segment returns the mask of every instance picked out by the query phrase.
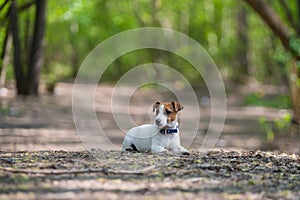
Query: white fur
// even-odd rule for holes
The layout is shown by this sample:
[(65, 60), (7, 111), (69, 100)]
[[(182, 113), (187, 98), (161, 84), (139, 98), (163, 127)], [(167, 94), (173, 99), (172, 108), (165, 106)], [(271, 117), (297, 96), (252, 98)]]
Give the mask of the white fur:
[(188, 154), (189, 152), (183, 147), (180, 144), (179, 130), (174, 134), (161, 134), (160, 132), (161, 128), (167, 126), (170, 128), (176, 128), (178, 124), (177, 119), (173, 121), (168, 124), (167, 121), (167, 116), (164, 110), (164, 105), (162, 105), (158, 108), (159, 112), (155, 120), (160, 119), (159, 123), (154, 122), (154, 124), (147, 124), (132, 128), (127, 133), (124, 139), (122, 146), (122, 151), (129, 150), (133, 150), (132, 145), (134, 145), (138, 151), (142, 152), (151, 150), (153, 152), (165, 152), (172, 151), (173, 153), (180, 154), (178, 153)]
[(165, 114), (164, 113), (164, 105), (162, 105), (157, 109), (159, 110), (158, 114), (155, 119), (155, 123), (159, 118), (160, 122), (158, 125), (156, 122), (156, 125), (160, 128), (164, 127), (167, 123), (167, 118)]

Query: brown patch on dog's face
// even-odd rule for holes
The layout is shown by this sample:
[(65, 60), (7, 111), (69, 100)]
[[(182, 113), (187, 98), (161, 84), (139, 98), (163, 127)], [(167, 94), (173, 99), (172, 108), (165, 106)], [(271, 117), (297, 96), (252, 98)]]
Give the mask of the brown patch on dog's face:
[(180, 105), (180, 103), (172, 101), (173, 102), (170, 102), (164, 103), (164, 106), (165, 112), (167, 116), (167, 121), (168, 123), (173, 121), (176, 120), (177, 112), (183, 109), (183, 106)]
[(164, 105), (164, 113), (167, 117), (167, 123), (169, 123), (175, 120), (176, 120), (176, 118), (177, 112), (178, 112), (183, 109), (183, 107), (180, 103), (173, 101), (171, 102), (156, 102), (153, 106), (153, 111), (157, 110), (156, 111), (156, 116), (158, 115), (159, 111), (159, 106)]
[(183, 109), (183, 107), (180, 103), (173, 101), (171, 103), (173, 108), (176, 113), (181, 110)]

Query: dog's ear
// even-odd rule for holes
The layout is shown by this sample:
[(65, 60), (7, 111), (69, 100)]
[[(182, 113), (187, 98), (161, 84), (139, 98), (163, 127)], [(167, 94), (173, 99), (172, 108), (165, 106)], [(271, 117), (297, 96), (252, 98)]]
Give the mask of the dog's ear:
[(156, 102), (153, 106), (153, 113), (161, 104), (161, 102), (157, 101), (159, 102)]
[(180, 104), (180, 103), (173, 101), (171, 103), (175, 112), (177, 112), (183, 109), (183, 105)]

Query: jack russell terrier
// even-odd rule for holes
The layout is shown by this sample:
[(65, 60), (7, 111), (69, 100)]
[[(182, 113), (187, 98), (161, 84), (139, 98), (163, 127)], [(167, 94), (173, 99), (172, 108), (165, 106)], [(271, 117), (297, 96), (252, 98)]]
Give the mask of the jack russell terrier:
[(166, 153), (170, 151), (177, 154), (189, 155), (189, 151), (180, 145), (179, 128), (178, 130), (177, 113), (184, 108), (180, 103), (172, 101), (174, 102), (156, 102), (153, 106), (153, 112), (156, 111), (156, 116), (154, 124), (147, 124), (135, 127), (129, 130), (126, 135), (123, 142), (122, 147), (122, 151), (137, 151), (142, 152), (151, 150), (152, 152), (161, 153)]

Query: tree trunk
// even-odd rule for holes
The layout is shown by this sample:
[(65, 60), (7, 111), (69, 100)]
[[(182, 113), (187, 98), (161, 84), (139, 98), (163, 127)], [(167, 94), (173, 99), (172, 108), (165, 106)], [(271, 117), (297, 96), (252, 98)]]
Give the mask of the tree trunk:
[(245, 76), (250, 74), (251, 72), (252, 76), (254, 74), (253, 70), (249, 70), (249, 63), (248, 54), (249, 42), (247, 33), (248, 25), (247, 13), (245, 8), (244, 5), (241, 5), (237, 14), (238, 25), (237, 29), (239, 42), (237, 58), (237, 65), (235, 70), (234, 71), (234, 79), (239, 82), (245, 79)]
[(21, 83), (23, 83), (23, 74), (21, 60), (21, 48), (19, 36), (18, 18), (17, 13), (17, 2), (16, 0), (12, 0), (11, 3), (9, 12), (10, 22), (10, 28), (12, 32), (13, 41), (14, 51), (13, 56), (14, 54), (14, 72), (16, 81), (16, 85), (18, 94), (22, 94), (26, 92), (25, 86)]
[(243, 0), (245, 1), (256, 11), (265, 22), (280, 39), (285, 48), (291, 51), (293, 51), (290, 46), (289, 43), (290, 33), (289, 29), (286, 25), (278, 16), (269, 5), (264, 2), (266, 1), (260, 0)]
[[(21, 52), (27, 52), (27, 49), (21, 51), (20, 34), (18, 25), (17, 0), (12, 0), (11, 3), (9, 13), (10, 23), (10, 27), (12, 34), (14, 50), (14, 70), (16, 82), (16, 86), (18, 95), (38, 95), (38, 88), (43, 57), (43, 42), (45, 26), (45, 18), (46, 6), (47, 0), (36, 0), (29, 3), (23, 6), (27, 7), (33, 5), (34, 2), (36, 6), (35, 21), (32, 40), (30, 44), (29, 50), (29, 54), (21, 54)], [(25, 37), (25, 44), (29, 38)], [(24, 69), (27, 65), (28, 70)], [(25, 55), (27, 57), (25, 60)]]
[(43, 41), (45, 28), (46, 16), (46, 0), (36, 0), (36, 14), (35, 19), (34, 32), (31, 49), (28, 66), (29, 66), (28, 79), (29, 84), (28, 90), (28, 94), (33, 95), (38, 95), (38, 87), (40, 78), (40, 74), (41, 68), (43, 64)]
[(297, 65), (298, 61), (294, 59), (293, 58), (291, 66), (290, 79), (289, 78), (290, 82), (291, 97), (294, 110), (295, 114), (293, 119), (295, 123), (300, 124), (300, 87), (298, 82), (300, 78), (299, 76), (300, 72), (299, 68)]
[(6, 79), (6, 73), (7, 67), (9, 63), (9, 59), (10, 55), (9, 54), (11, 49), (12, 39), (12, 35), (9, 28), (8, 28), (6, 32), (6, 34), (3, 47), (2, 60), (3, 60), (0, 75), (0, 87), (4, 87)]

